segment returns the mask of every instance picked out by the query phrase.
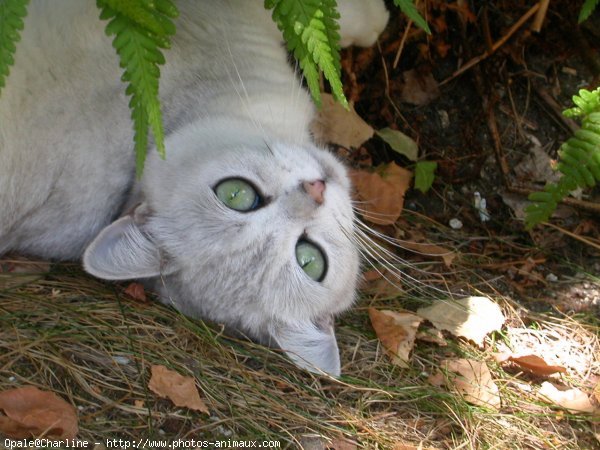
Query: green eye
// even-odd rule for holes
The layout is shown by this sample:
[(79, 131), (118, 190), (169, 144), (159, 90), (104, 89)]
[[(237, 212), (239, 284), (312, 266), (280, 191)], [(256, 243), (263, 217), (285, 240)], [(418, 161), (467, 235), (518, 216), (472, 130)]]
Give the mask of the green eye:
[(260, 198), (256, 191), (251, 184), (244, 180), (235, 178), (223, 180), (215, 187), (215, 192), (218, 198), (229, 208), (239, 211), (249, 211), (255, 209), (259, 204)]
[(316, 281), (320, 281), (324, 278), (327, 268), (326, 259), (320, 248), (314, 244), (305, 240), (299, 240), (296, 246), (296, 258), (299, 265), (310, 278)]

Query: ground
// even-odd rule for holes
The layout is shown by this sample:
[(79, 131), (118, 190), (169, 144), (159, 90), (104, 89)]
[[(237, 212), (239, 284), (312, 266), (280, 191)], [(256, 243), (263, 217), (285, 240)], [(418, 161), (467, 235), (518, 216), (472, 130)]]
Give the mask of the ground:
[[(531, 166), (523, 162), (541, 150), (552, 159), (571, 131), (571, 124), (559, 115), (579, 88), (598, 86), (598, 15), (580, 28), (575, 24), (580, 2), (552, 1), (539, 34), (530, 30), (533, 18), (524, 21), (512, 35), (510, 29), (536, 3), (517, 0), (493, 2), (450, 2), (427, 0), (427, 12), (433, 33), (429, 37), (413, 27), (405, 34), (407, 20), (396, 12), (376, 48), (343, 51), (343, 74), (347, 94), (359, 115), (374, 128), (395, 127), (418, 142), (422, 158), (439, 163), (432, 189), (425, 194), (409, 189), (401, 217), (392, 225), (371, 227), (397, 239), (442, 247), (456, 255), (450, 264), (420, 251), (389, 247), (399, 259), (402, 276), (392, 287), (371, 270), (356, 306), (337, 323), (344, 375), (339, 381), (299, 371), (277, 352), (221, 335), (220, 329), (187, 319), (149, 299), (144, 301), (126, 284), (104, 283), (86, 276), (77, 264), (53, 264), (43, 276), (17, 277), (13, 262), (5, 259), (0, 289), (0, 391), (30, 384), (59, 395), (77, 408), (79, 438), (108, 445), (106, 439), (275, 439), (285, 448), (390, 449), (435, 448), (598, 449), (599, 423), (600, 228), (597, 189), (562, 207), (549, 224), (526, 231), (518, 212), (528, 192), (540, 188), (539, 160)], [(481, 346), (445, 331), (442, 345), (417, 339), (408, 369), (392, 364), (370, 323), (368, 309), (400, 311), (448, 301), (452, 294), (487, 296), (500, 306), (507, 320), (499, 331), (488, 334)], [(440, 371), (444, 361), (460, 358), (485, 363), (498, 387), (500, 403), (495, 406), (476, 405), (457, 392), (453, 383), (433, 380), (438, 372), (451, 379), (450, 371)], [(148, 386), (152, 365), (162, 365), (193, 378), (209, 413), (190, 410), (158, 397)], [(368, 170), (391, 161), (411, 169), (413, 164), (376, 137), (353, 149), (333, 147), (354, 169)], [(578, 388), (590, 401), (596, 413), (581, 413), (541, 399), (539, 393), (546, 381), (563, 390)], [(564, 371), (546, 376), (498, 356), (507, 352), (538, 355)], [(490, 221), (483, 222), (473, 205), (475, 192), (486, 198)], [(463, 72), (461, 68), (501, 40), (497, 49)], [(461, 229), (449, 227), (450, 219), (460, 219)]]

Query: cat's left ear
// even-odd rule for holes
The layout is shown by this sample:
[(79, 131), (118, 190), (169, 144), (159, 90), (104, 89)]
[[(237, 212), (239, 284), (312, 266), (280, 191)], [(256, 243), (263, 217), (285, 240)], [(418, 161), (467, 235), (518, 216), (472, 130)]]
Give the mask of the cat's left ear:
[(311, 321), (291, 322), (275, 322), (269, 328), (270, 335), (281, 349), (285, 351), (292, 361), (298, 366), (319, 374), (319, 370), (338, 378), (341, 372), (339, 352), (334, 332), (333, 317), (315, 323)]
[(146, 208), (145, 204), (140, 204), (135, 210), (104, 228), (86, 249), (83, 258), (84, 267), (87, 272), (99, 278), (111, 280), (122, 280), (136, 278), (147, 278), (161, 275), (161, 261), (159, 249), (144, 230), (144, 223), (149, 213)]

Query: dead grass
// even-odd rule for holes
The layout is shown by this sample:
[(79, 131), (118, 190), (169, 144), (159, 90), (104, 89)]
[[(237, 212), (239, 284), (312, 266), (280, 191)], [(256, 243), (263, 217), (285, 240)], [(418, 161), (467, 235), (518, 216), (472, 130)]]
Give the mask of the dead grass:
[[(344, 436), (358, 442), (361, 448), (392, 448), (398, 443), (443, 449), (515, 448), (548, 449), (591, 448), (595, 445), (590, 417), (571, 415), (540, 402), (534, 394), (539, 383), (516, 372), (509, 373), (493, 362), (489, 353), (453, 339), (446, 348), (420, 342), (415, 349), (413, 369), (400, 369), (389, 365), (368, 322), (366, 306), (390, 306), (390, 300), (364, 299), (352, 312), (343, 317), (338, 328), (344, 375), (339, 381), (310, 375), (295, 368), (277, 352), (221, 335), (218, 329), (187, 318), (154, 302), (142, 303), (123, 295), (124, 286), (103, 283), (86, 276), (74, 265), (55, 265), (45, 278), (0, 291), (0, 390), (28, 384), (57, 393), (79, 409), (80, 438), (100, 442), (107, 439), (172, 438), (235, 438), (280, 440), (282, 447), (296, 448), (305, 435), (338, 438)], [(505, 299), (497, 298), (510, 318), (505, 334), (496, 334), (490, 348), (530, 349), (552, 355), (551, 362), (567, 366), (566, 382), (589, 390), (593, 377), (600, 373), (598, 329), (567, 318), (555, 319), (528, 315)], [(499, 412), (469, 405), (457, 395), (429, 384), (426, 378), (437, 370), (440, 359), (454, 355), (488, 361), (500, 389), (503, 403)], [(210, 417), (175, 407), (147, 390), (150, 365), (163, 364), (185, 375), (194, 376), (211, 412)]]

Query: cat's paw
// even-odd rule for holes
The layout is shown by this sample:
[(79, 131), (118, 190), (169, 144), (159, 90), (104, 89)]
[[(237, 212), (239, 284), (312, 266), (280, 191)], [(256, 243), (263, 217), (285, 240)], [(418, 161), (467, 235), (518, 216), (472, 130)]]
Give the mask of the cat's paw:
[(387, 24), (389, 15), (383, 0), (338, 0), (338, 8), (340, 15), (339, 23), (340, 25), (340, 46), (345, 47), (355, 45), (366, 47), (373, 45)]

